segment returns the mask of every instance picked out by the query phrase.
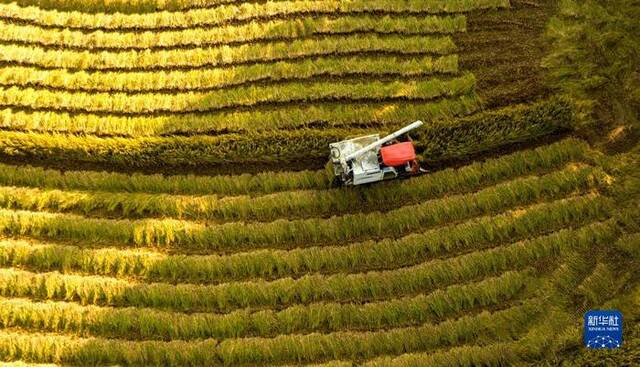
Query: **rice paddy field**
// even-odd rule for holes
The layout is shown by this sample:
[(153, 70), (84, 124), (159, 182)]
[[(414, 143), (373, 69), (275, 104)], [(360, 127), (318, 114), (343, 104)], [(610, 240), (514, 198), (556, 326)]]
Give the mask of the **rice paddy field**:
[[(552, 53), (561, 36), (583, 29), (570, 23), (594, 17), (572, 1), (505, 0), (0, 0), (0, 362), (8, 366), (388, 366), (635, 365), (640, 363), (640, 153), (634, 133), (633, 111), (622, 126), (592, 134), (583, 122), (585, 102), (550, 83), (556, 61), (582, 58)], [(360, 135), (391, 132), (419, 118), (425, 126), (411, 133), (425, 176), (360, 187), (333, 187), (325, 169), (329, 143)], [(619, 309), (624, 315), (624, 345), (614, 351), (587, 351), (582, 344), (582, 316), (589, 309)], [(624, 83), (629, 107), (640, 101), (633, 83)]]

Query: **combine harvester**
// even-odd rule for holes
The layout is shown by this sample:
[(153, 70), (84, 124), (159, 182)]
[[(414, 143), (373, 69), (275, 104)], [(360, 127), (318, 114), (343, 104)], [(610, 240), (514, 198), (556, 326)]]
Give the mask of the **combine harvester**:
[(381, 139), (378, 134), (367, 135), (330, 144), (330, 156), (333, 169), (333, 183), (337, 186), (353, 186), (398, 178), (404, 178), (417, 175), (427, 171), (421, 169), (416, 159), (415, 149), (410, 138), (406, 135), (406, 141), (399, 142), (397, 139), (408, 132), (423, 125), (423, 121), (416, 121), (411, 124)]

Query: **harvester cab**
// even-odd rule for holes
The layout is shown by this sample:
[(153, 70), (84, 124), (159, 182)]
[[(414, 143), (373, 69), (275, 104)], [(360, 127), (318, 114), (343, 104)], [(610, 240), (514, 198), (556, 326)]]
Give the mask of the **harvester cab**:
[(419, 166), (416, 160), (415, 149), (411, 140), (407, 137), (407, 141), (396, 141), (411, 130), (423, 125), (423, 121), (417, 121), (381, 139), (378, 134), (363, 136), (330, 144), (330, 156), (334, 177), (334, 185), (348, 185), (352, 186), (392, 179), (411, 176), (424, 172)]

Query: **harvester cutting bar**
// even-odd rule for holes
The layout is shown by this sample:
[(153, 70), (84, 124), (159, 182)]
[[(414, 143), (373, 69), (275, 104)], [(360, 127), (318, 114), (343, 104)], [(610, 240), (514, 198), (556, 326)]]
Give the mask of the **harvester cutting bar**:
[(347, 162), (355, 159), (369, 151), (378, 147), (408, 132), (409, 131), (421, 126), (424, 122), (417, 120), (411, 124), (404, 127), (399, 130), (376, 141), (350, 154), (345, 157), (345, 162)]

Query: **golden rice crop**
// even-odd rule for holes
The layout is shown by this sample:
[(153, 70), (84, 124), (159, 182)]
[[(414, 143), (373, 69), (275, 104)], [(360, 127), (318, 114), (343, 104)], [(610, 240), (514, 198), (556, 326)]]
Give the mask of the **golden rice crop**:
[[(245, 195), (251, 197), (285, 191), (312, 190), (316, 191), (329, 188), (324, 171), (268, 172), (228, 176), (168, 175), (134, 173), (129, 175), (115, 172), (77, 171), (62, 171), (22, 165), (9, 165), (0, 163), (0, 186), (20, 186), (49, 189), (115, 192), (163, 193), (181, 195), (207, 195), (230, 196)], [(418, 183), (426, 181), (431, 183), (431, 188), (427, 191), (444, 193), (446, 189), (459, 187), (465, 182), (475, 180), (498, 179), (510, 171), (518, 171), (522, 172), (539, 167), (553, 167), (556, 163), (581, 162), (597, 165), (591, 158), (594, 153), (583, 140), (568, 138), (555, 143), (530, 150), (512, 153), (498, 158), (469, 164), (458, 169), (450, 168), (433, 173), (427, 177), (417, 178)], [(383, 185), (358, 193), (361, 195), (377, 193), (390, 194), (388, 186)], [(412, 187), (414, 182), (392, 184), (404, 187)], [(326, 195), (338, 194), (334, 190)], [(346, 191), (342, 195), (350, 195)]]
[(384, 299), (421, 293), (441, 287), (487, 276), (509, 270), (521, 269), (537, 261), (579, 249), (587, 249), (614, 241), (620, 236), (622, 229), (614, 219), (598, 222), (575, 229), (567, 229), (504, 246), (469, 253), (446, 259), (437, 259), (416, 265), (393, 270), (350, 274), (318, 275), (307, 275), (296, 279), (284, 278), (272, 281), (259, 280), (223, 283), (218, 285), (203, 285), (155, 283), (149, 284), (98, 276), (85, 276), (61, 274), (57, 272), (37, 273), (14, 269), (0, 269), (0, 295), (4, 297), (28, 297), (38, 299), (68, 300), (88, 304), (157, 308), (193, 312), (213, 311), (228, 312), (243, 308), (260, 309), (285, 307), (291, 305), (330, 301), (347, 302)]
[[(316, 121), (325, 121), (329, 131), (311, 131), (318, 135), (329, 133), (331, 128), (341, 128), (345, 129), (357, 124), (372, 125), (394, 125), (401, 121), (410, 121), (417, 115), (426, 120), (451, 118), (471, 113), (479, 109), (479, 100), (473, 92), (465, 95), (432, 101), (411, 103), (398, 101), (378, 102), (323, 102), (305, 105), (260, 106), (249, 110), (241, 110), (185, 113), (162, 115), (110, 115), (86, 113), (72, 113), (52, 111), (25, 111), (8, 108), (0, 111), (0, 126), (12, 130), (40, 131), (136, 137), (143, 136), (178, 134), (203, 134), (228, 131), (237, 132), (273, 130), (295, 130), (280, 132), (281, 141), (289, 135), (299, 135), (305, 132), (301, 130)], [(139, 142), (132, 140), (124, 140), (129, 142), (134, 153)], [(263, 142), (250, 139), (249, 144), (260, 146)], [(234, 147), (222, 146), (207, 148), (227, 150)], [(44, 139), (51, 140), (50, 144), (54, 144), (56, 137), (50, 136)], [(323, 156), (326, 156), (326, 145), (323, 144)], [(261, 153), (249, 150), (248, 155)], [(176, 136), (173, 141), (179, 141), (182, 137)], [(294, 158), (282, 153), (283, 158)], [(214, 138), (225, 139), (224, 134)], [(56, 99), (57, 94), (51, 96)], [(15, 145), (21, 145), (16, 141)]]
[(295, 277), (310, 273), (332, 274), (340, 272), (391, 269), (415, 264), (424, 260), (466, 251), (474, 251), (508, 242), (558, 230), (571, 225), (578, 225), (596, 220), (604, 220), (612, 214), (615, 206), (609, 198), (591, 195), (543, 203), (507, 211), (494, 216), (489, 215), (412, 234), (396, 239), (360, 242), (341, 246), (329, 246), (294, 249), (289, 251), (268, 249), (224, 256), (216, 255), (191, 255), (175, 254), (169, 255), (151, 251), (110, 248), (95, 249), (81, 243), (76, 246), (33, 241), (8, 240), (0, 241), (0, 265), (7, 267), (19, 267), (45, 271), (77, 272), (115, 276), (138, 277), (145, 280), (175, 283), (207, 283), (212, 284), (234, 280), (246, 280), (255, 278), (272, 279), (290, 276)]
[(308, 18), (277, 19), (264, 22), (233, 25), (211, 28), (194, 28), (178, 30), (115, 32), (94, 31), (89, 33), (79, 30), (43, 28), (31, 25), (20, 25), (0, 20), (0, 26), (4, 29), (0, 34), (0, 40), (7, 42), (16, 42), (47, 46), (59, 46), (92, 49), (128, 49), (171, 48), (189, 46), (199, 47), (233, 43), (301, 38), (317, 35), (345, 34), (359, 32), (369, 32), (383, 34), (425, 34), (462, 32), (466, 29), (466, 19), (464, 15), (441, 16), (382, 16), (361, 14), (350, 16), (336, 17), (327, 16)]
[(534, 289), (538, 283), (533, 276), (533, 272), (529, 269), (517, 272), (508, 272), (476, 282), (447, 287), (428, 294), (370, 303), (362, 305), (334, 303), (320, 303), (286, 308), (280, 311), (268, 310), (257, 312), (241, 310), (226, 314), (202, 313), (187, 314), (149, 309), (84, 306), (69, 302), (35, 302), (24, 299), (0, 299), (0, 326), (7, 328), (16, 327), (54, 332), (75, 332), (81, 335), (140, 340), (161, 340), (207, 338), (225, 339), (251, 336), (274, 337), (281, 334), (338, 331), (342, 330), (363, 331), (370, 329), (408, 326), (430, 322), (474, 308), (499, 304), (523, 295), (526, 289)]
[(455, 46), (450, 36), (409, 36), (365, 34), (327, 36), (319, 39), (301, 39), (271, 42), (265, 45), (257, 43), (229, 45), (183, 49), (151, 50), (105, 51), (99, 52), (81, 51), (65, 48), (60, 50), (12, 44), (0, 44), (0, 61), (16, 64), (36, 66), (47, 68), (57, 68), (124, 71), (131, 70), (186, 68), (195, 68), (237, 65), (243, 63), (276, 61), (334, 55), (348, 55), (365, 52), (395, 53), (410, 55), (422, 54), (439, 55), (448, 55), (455, 51)]
[(312, 1), (311, 0), (257, 3), (246, 3), (239, 5), (225, 5), (208, 9), (197, 9), (180, 12), (156, 12), (144, 14), (93, 14), (78, 12), (62, 12), (31, 7), (21, 7), (14, 3), (8, 4), (0, 4), (0, 11), (5, 18), (26, 21), (40, 25), (90, 29), (146, 29), (169, 28), (189, 28), (197, 26), (205, 26), (220, 25), (235, 21), (247, 21), (280, 17), (331, 14), (371, 13), (380, 12), (392, 14), (419, 13), (423, 14), (458, 13), (478, 9), (509, 7), (509, 0), (438, 0), (434, 1), (408, 0), (400, 2), (393, 0), (354, 0), (346, 2), (338, 0)]
[[(253, 220), (267, 221), (285, 217), (290, 218), (323, 217), (352, 212), (352, 202), (360, 202), (359, 211), (388, 210), (402, 205), (413, 204), (445, 194), (463, 193), (523, 175), (552, 170), (571, 162), (579, 162), (586, 159), (587, 152), (584, 144), (574, 144), (573, 139), (530, 151), (516, 153), (485, 162), (472, 164), (459, 169), (447, 169), (406, 182), (385, 184), (373, 188), (348, 190), (298, 190), (268, 195), (221, 197), (214, 195), (162, 195), (142, 193), (117, 193), (113, 190), (97, 191), (76, 191), (44, 190), (36, 188), (10, 187), (0, 186), (0, 207), (28, 210), (46, 210), (115, 217), (171, 217), (181, 219), (209, 219), (219, 221)], [(31, 168), (21, 174), (19, 169), (7, 167), (7, 172), (0, 175), (0, 184), (16, 184), (21, 179), (34, 179)], [(269, 180), (269, 175), (261, 175), (262, 179)], [(325, 176), (319, 180), (328, 180)]]
[(300, 61), (282, 61), (266, 64), (256, 64), (240, 65), (227, 68), (212, 68), (182, 71), (183, 70), (134, 72), (92, 72), (80, 71), (72, 72), (62, 69), (48, 69), (44, 70), (32, 67), (16, 66), (8, 66), (0, 69), (0, 85), (44, 87), (66, 90), (93, 91), (105, 92), (110, 91), (132, 92), (208, 90), (243, 85), (256, 82), (275, 82), (291, 80), (302, 80), (320, 77), (351, 77), (355, 76), (374, 77), (394, 76), (399, 77), (416, 77), (437, 74), (446, 74), (450, 75), (458, 73), (458, 55), (450, 55), (437, 57), (427, 56), (405, 57), (380, 55), (376, 56), (343, 56), (314, 58)]
[(104, 112), (119, 114), (183, 113), (188, 112), (213, 112), (233, 108), (254, 107), (276, 105), (276, 106), (327, 101), (386, 101), (407, 100), (425, 102), (439, 98), (454, 97), (470, 93), (475, 89), (475, 79), (472, 74), (467, 73), (461, 76), (444, 80), (436, 78), (399, 80), (389, 82), (369, 81), (342, 82), (322, 81), (289, 82), (279, 85), (242, 86), (209, 92), (128, 94), (122, 93), (96, 93), (53, 91), (42, 89), (12, 87), (6, 88), (0, 87), (0, 107), (7, 107), (99, 113)]
[(570, 166), (546, 175), (527, 177), (503, 183), (469, 194), (454, 195), (444, 198), (406, 206), (383, 213), (378, 212), (351, 214), (324, 219), (316, 218), (297, 220), (279, 220), (267, 223), (228, 223), (210, 226), (192, 222), (163, 219), (146, 219), (135, 221), (84, 218), (76, 215), (0, 210), (0, 232), (7, 234), (20, 234), (43, 238), (55, 238), (102, 242), (142, 246), (147, 245), (196, 251), (236, 252), (245, 249), (261, 248), (273, 246), (284, 247), (342, 243), (349, 240), (387, 236), (399, 236), (421, 228), (480, 215), (494, 213), (516, 204), (534, 203), (539, 200), (558, 198), (572, 192), (605, 187), (610, 180), (599, 168)]
[(468, 315), (455, 320), (448, 319), (438, 324), (426, 324), (418, 327), (400, 328), (374, 332), (337, 332), (328, 334), (284, 335), (273, 338), (248, 338), (219, 340), (207, 339), (188, 343), (184, 341), (159, 342), (155, 341), (131, 342), (98, 338), (85, 339), (68, 336), (45, 334), (28, 335), (13, 331), (0, 333), (0, 357), (7, 359), (22, 357), (27, 360), (84, 364), (172, 365), (182, 365), (189, 363), (206, 366), (219, 364), (217, 360), (227, 364), (268, 363), (297, 363), (328, 360), (334, 358), (372, 358), (382, 355), (429, 350), (463, 343), (480, 335), (497, 340), (509, 340), (512, 334), (523, 332), (539, 312), (540, 302), (533, 300), (520, 305), (493, 312), (484, 311), (476, 315)]

